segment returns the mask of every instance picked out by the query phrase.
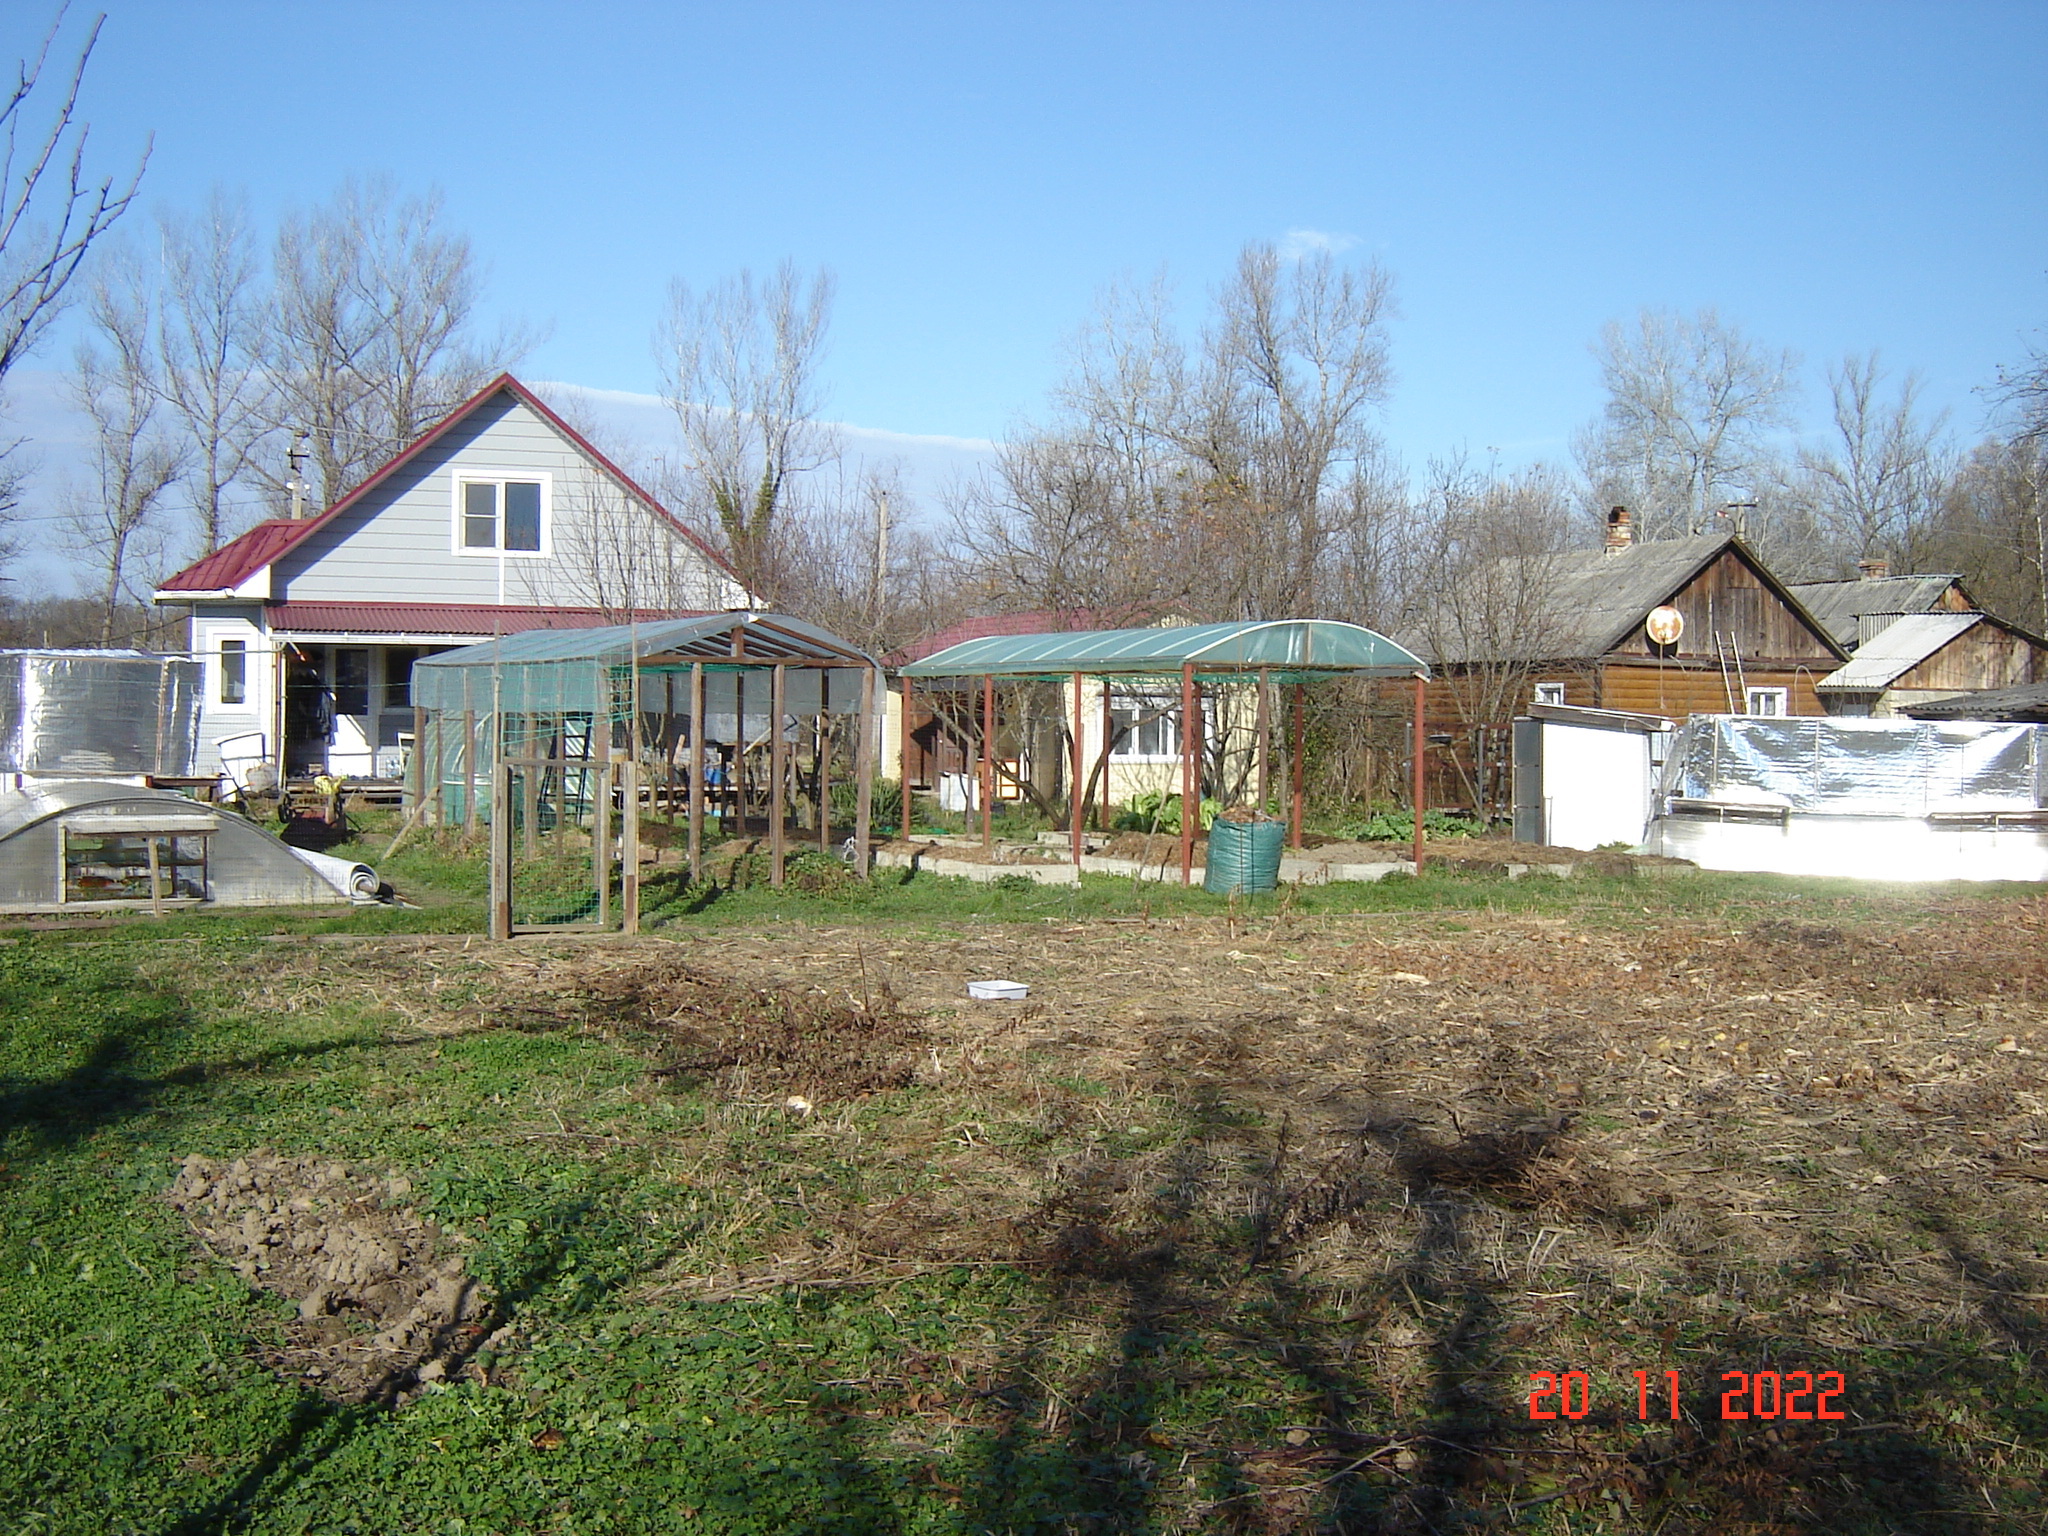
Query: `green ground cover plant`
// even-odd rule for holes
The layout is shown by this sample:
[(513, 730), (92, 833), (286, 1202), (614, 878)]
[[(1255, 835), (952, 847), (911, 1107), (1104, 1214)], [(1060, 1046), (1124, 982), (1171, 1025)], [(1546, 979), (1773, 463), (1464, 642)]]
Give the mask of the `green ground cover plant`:
[[(475, 851), (426, 839), (385, 865), (414, 908), (144, 921), (0, 934), (0, 1215), (0, 1528), (56, 1532), (1269, 1531), (1417, 1529), (2022, 1532), (2043, 1518), (2042, 1208), (2032, 1176), (2048, 913), (2031, 889), (1912, 891), (1726, 876), (1502, 880), (1461, 872), (1236, 900), (1094, 876), (1073, 890), (851, 875), (807, 853), (779, 892), (750, 876), (650, 903), (656, 934), (638, 942), (482, 944)], [(385, 1401), (340, 1401), (274, 1367), (302, 1316), (197, 1240), (164, 1196), (188, 1156), (233, 1161), (264, 1147), (353, 1169), (442, 1230), (486, 1300), (428, 1381), (404, 1376)], [(1719, 1422), (1719, 1370), (1844, 1368), (1857, 1417), (1839, 1433)], [(1523, 1412), (1534, 1369), (1585, 1370), (1594, 1408), (1584, 1420), (1536, 1425)], [(1633, 1367), (1685, 1371), (1685, 1421), (1637, 1422)], [(997, 972), (1034, 982), (1022, 1008), (966, 1010), (958, 977)]]

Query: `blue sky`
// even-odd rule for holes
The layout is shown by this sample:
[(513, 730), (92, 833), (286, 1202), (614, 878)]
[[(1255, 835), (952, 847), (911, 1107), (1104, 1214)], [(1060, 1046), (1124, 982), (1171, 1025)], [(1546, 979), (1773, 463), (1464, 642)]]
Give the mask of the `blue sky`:
[[(1801, 352), (1812, 374), (1845, 351), (1878, 346), (1893, 365), (1918, 367), (1966, 432), (1984, 423), (1978, 388), (2048, 323), (2048, 5), (1975, 3), (1143, 5), (646, 5), (112, 2), (85, 103), (101, 155), (125, 155), (155, 133), (145, 201), (189, 207), (217, 183), (245, 190), (260, 215), (323, 197), (344, 174), (388, 172), (406, 187), (437, 186), (489, 265), (492, 308), (551, 328), (522, 373), (629, 393), (657, 387), (648, 337), (671, 276), (701, 283), (788, 257), (838, 274), (830, 413), (875, 430), (973, 439), (995, 436), (1041, 407), (1066, 342), (1108, 280), (1170, 269), (1194, 306), (1246, 241), (1319, 230), (1390, 268), (1401, 300), (1386, 435), (1408, 461), (1460, 445), (1512, 461), (1557, 454), (1600, 403), (1588, 344), (1603, 322), (1651, 306), (1715, 306), (1760, 339)], [(39, 7), (15, 4), (0, 37), (19, 53)]]

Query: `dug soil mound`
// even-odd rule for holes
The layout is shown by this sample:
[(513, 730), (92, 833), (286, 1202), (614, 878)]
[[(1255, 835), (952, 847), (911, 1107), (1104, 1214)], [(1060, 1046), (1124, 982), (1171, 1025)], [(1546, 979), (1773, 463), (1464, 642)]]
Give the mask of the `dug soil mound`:
[(291, 1299), (299, 1308), (281, 1343), (260, 1347), (266, 1365), (335, 1399), (350, 1402), (393, 1402), (444, 1376), (481, 1329), (473, 1323), (484, 1303), (444, 1235), (413, 1208), (397, 1203), (410, 1189), (408, 1182), (356, 1173), (326, 1158), (289, 1157), (261, 1148), (229, 1163), (189, 1155), (167, 1195), (208, 1251), (257, 1287)]

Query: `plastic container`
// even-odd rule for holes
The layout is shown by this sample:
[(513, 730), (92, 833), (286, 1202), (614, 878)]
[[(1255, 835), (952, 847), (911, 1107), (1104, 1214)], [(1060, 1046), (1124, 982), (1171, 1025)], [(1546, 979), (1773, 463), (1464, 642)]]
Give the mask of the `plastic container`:
[(968, 989), (970, 997), (979, 1000), (1023, 1000), (1028, 994), (1028, 985), (1006, 980), (983, 980), (969, 982)]
[(1204, 888), (1214, 894), (1270, 891), (1276, 889), (1285, 836), (1285, 824), (1277, 819), (1246, 822), (1231, 821), (1219, 816), (1209, 828)]

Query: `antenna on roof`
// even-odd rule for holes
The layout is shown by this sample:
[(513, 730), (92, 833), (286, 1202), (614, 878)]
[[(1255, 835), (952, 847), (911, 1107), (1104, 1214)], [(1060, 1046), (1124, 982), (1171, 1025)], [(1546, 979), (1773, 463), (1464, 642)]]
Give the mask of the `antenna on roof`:
[(290, 495), (290, 518), (295, 521), (304, 518), (308, 487), (303, 475), (306, 442), (309, 434), (303, 429), (295, 429), (288, 455), (289, 478), (285, 487)]

